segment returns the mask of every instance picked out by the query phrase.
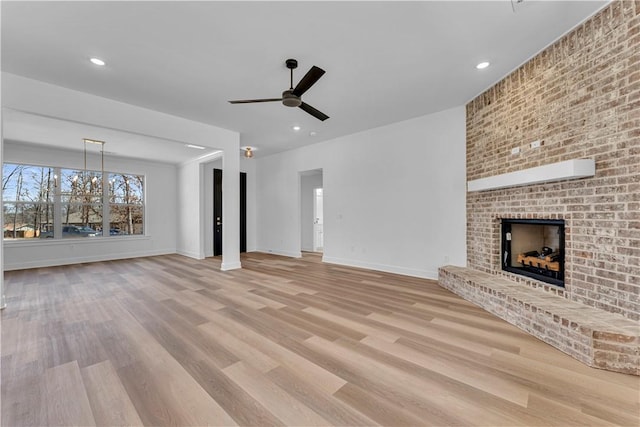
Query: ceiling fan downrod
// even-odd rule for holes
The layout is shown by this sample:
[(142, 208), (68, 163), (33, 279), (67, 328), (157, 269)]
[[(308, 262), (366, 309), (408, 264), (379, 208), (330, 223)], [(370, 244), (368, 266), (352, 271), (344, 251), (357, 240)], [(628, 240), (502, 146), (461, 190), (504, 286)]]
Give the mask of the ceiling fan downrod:
[(286, 65), (290, 70), (290, 90), (293, 90), (293, 70), (297, 68), (298, 62), (297, 64), (297, 60), (293, 59), (287, 59), (286, 61)]

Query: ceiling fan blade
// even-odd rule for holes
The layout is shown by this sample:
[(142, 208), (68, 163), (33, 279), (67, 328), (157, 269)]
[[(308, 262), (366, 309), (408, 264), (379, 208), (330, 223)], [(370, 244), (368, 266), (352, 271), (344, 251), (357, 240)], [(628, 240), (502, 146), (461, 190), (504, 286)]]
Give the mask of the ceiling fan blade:
[(297, 96), (300, 96), (306, 92), (311, 86), (315, 84), (320, 77), (326, 72), (320, 68), (314, 65), (300, 81), (294, 89), (292, 93)]
[(236, 100), (228, 101), (229, 103), (234, 104), (252, 103), (273, 102), (278, 101), (282, 101), (282, 98), (271, 98), (267, 99), (263, 99), (243, 100)]
[(320, 120), (323, 121), (329, 118), (330, 117), (321, 112), (308, 104), (302, 102), (299, 108), (310, 114)]

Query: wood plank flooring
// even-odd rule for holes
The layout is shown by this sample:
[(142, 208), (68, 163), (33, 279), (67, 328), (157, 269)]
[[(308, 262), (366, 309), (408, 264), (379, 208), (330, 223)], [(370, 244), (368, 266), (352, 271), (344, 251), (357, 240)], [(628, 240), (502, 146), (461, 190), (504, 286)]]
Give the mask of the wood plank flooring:
[(4, 273), (8, 307), (1, 313), (2, 426), (79, 425), (123, 425), (368, 426), (449, 425), (460, 426), (599, 426), (640, 424), (640, 385), (637, 377), (590, 368), (443, 289), (432, 281), (321, 263), (319, 255), (306, 254), (300, 260), (250, 252), (242, 257), (243, 270), (219, 272), (219, 259), (196, 260), (174, 255)]

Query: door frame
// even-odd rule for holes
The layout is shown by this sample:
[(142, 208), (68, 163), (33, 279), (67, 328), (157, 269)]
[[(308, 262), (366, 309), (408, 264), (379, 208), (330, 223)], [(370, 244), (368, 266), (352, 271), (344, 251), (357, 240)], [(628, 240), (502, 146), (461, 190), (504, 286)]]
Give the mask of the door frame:
[[(315, 188), (324, 188), (324, 172), (322, 168), (317, 168), (303, 171), (298, 171), (298, 183), (297, 196), (298, 200), (297, 207), (297, 215), (299, 234), (299, 242), (300, 254), (305, 251), (315, 252), (314, 241), (314, 220)], [(312, 177), (320, 177), (316, 180)]]
[[(322, 198), (324, 199), (324, 192), (322, 187), (313, 187), (313, 218), (314, 216), (313, 225), (313, 252), (322, 253), (324, 250), (324, 235), (322, 241), (322, 245), (318, 245), (317, 236), (317, 228), (318, 224), (316, 222), (318, 210), (317, 206), (317, 202), (318, 198), (317, 193), (318, 190), (322, 190)], [(324, 200), (323, 201), (322, 206), (323, 216), (324, 218)], [(324, 229), (324, 219), (323, 219), (322, 227)], [(321, 231), (323, 235), (324, 230)]]

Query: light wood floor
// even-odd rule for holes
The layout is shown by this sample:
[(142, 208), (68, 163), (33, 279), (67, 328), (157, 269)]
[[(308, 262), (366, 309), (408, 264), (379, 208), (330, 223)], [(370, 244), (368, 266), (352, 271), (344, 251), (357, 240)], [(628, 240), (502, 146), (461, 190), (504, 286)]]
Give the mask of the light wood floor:
[(432, 281), (324, 264), (317, 255), (307, 254), (300, 260), (253, 253), (242, 257), (243, 270), (220, 272), (217, 260), (198, 261), (175, 255), (5, 273), (8, 306), (2, 313), (2, 425), (286, 425), (421, 425), (536, 426), (639, 425), (639, 378), (590, 368), (442, 289)]

